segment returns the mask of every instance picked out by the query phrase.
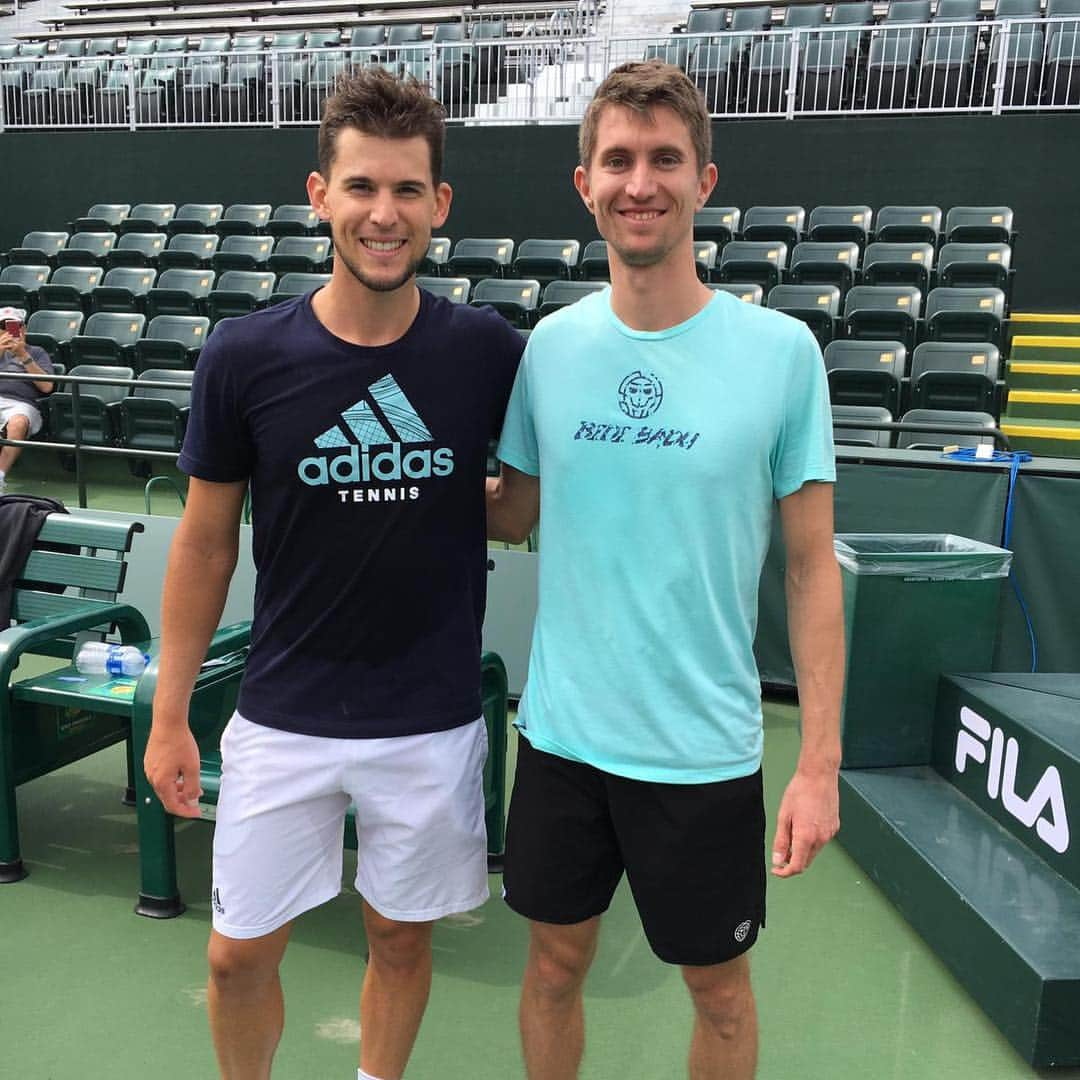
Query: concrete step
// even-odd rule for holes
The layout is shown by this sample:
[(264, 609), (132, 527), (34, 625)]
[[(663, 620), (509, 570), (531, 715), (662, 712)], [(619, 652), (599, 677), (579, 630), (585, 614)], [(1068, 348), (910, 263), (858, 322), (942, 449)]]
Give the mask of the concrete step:
[(1026, 1061), (1038, 1068), (1080, 1064), (1080, 892), (929, 766), (891, 769), (844, 770), (841, 774), (841, 843), (930, 945)]
[(1009, 439), (1011, 448), (1015, 450), (1029, 450), (1034, 456), (1064, 458), (1080, 458), (1080, 422), (1072, 421), (1029, 418), (1011, 420), (1007, 418), (1002, 420), (1000, 427)]
[(1007, 383), (1010, 390), (1043, 390), (1061, 392), (1080, 391), (1080, 362), (1048, 362), (1011, 360), (1008, 365)]
[(1010, 389), (1006, 411), (1007, 418), (1039, 418), (1049, 420), (1080, 420), (1080, 390), (1032, 390)]
[(1012, 361), (1042, 362), (1060, 362), (1075, 363), (1080, 362), (1080, 336), (1059, 334), (1018, 334), (1014, 331), (1011, 341), (1009, 356)]

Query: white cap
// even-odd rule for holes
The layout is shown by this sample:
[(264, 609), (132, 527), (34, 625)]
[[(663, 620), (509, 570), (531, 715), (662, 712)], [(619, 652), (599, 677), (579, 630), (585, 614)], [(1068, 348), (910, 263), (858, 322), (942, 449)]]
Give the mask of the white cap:
[(14, 320), (22, 323), (26, 323), (26, 310), (8, 306), (0, 308), (0, 322), (7, 320)]

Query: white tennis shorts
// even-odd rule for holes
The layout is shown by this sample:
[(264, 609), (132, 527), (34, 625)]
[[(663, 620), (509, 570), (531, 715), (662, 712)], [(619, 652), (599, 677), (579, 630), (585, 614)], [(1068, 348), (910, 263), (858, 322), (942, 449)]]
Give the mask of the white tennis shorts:
[(221, 738), (222, 771), (213, 848), (212, 908), (214, 929), (228, 938), (247, 939), (270, 934), (303, 912), (336, 897), (342, 885), (344, 818), (350, 803), (355, 804), (358, 842), (356, 889), (381, 916), (398, 921), (427, 921), (476, 908), (488, 898), (483, 768), (488, 749), (484, 718), (450, 730), (404, 737), (371, 739), (326, 738), (287, 732), (252, 723), (235, 713)]
[(16, 415), (22, 415), (28, 419), (30, 426), (29, 434), (33, 436), (41, 430), (43, 420), (41, 412), (34, 406), (22, 400), (0, 396), (0, 430), (4, 429), (12, 417)]

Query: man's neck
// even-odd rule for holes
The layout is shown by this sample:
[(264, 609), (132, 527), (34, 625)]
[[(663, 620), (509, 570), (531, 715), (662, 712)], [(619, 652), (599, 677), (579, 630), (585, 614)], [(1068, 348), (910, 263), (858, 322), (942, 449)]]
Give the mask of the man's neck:
[(711, 300), (713, 293), (699, 279), (692, 257), (680, 252), (680, 257), (645, 267), (626, 266), (614, 254), (610, 261), (612, 288), (611, 300), (612, 310), (619, 320), (632, 329), (642, 331), (660, 331), (676, 326), (697, 314)]
[(404, 336), (415, 319), (420, 305), (419, 291), (413, 279), (392, 292), (377, 292), (362, 285), (349, 275), (348, 279), (336, 273), (330, 283), (315, 294), (312, 301), (313, 311), (320, 322), (335, 336), (352, 344), (367, 346), (380, 346), (390, 344)]

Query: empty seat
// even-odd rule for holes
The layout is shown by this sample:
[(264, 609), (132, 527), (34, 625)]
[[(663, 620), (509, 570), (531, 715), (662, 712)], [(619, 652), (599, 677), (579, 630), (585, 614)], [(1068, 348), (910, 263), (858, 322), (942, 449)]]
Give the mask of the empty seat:
[(69, 240), (65, 248), (57, 253), (56, 262), (58, 266), (105, 266), (108, 258), (117, 240), (116, 234), (112, 232), (89, 232), (75, 234)]
[(854, 283), (859, 266), (859, 245), (851, 241), (826, 242), (820, 241), (806, 241), (797, 245), (792, 253), (789, 268), (789, 277), (792, 282), (800, 284), (834, 284), (843, 296)]
[[(922, 30), (899, 26), (884, 28), (872, 40), (866, 66), (865, 109), (905, 109), (914, 98), (923, 36)], [(904, 0), (904, 2), (920, 2), (920, 0)], [(895, 2), (890, 7), (898, 6)]]
[(939, 207), (927, 205), (921, 206), (896, 206), (890, 205), (881, 207), (878, 211), (874, 233), (874, 239), (881, 242), (924, 243), (937, 244), (942, 222), (942, 212)]
[[(922, 54), (916, 103), (923, 108), (954, 108), (971, 104), (974, 67), (978, 42), (978, 30), (970, 25), (940, 25), (927, 30)], [(966, 7), (972, 6), (972, 0), (956, 0)], [(939, 21), (943, 4), (939, 2)]]
[(702, 281), (709, 281), (716, 263), (718, 247), (716, 241), (710, 240), (694, 240), (692, 248), (698, 274)]
[(757, 306), (762, 306), (764, 293), (761, 285), (747, 282), (717, 282), (710, 284), (710, 288), (715, 291), (728, 293), (741, 301), (753, 304)]
[(808, 325), (818, 341), (822, 349), (835, 337), (841, 299), (840, 290), (834, 285), (816, 285), (780, 284), (771, 289), (768, 298), (768, 306), (800, 320)]
[(1051, 28), (1044, 82), (1047, 104), (1060, 106), (1067, 105), (1074, 106), (1080, 104), (1080, 30), (1071, 25), (1067, 27)]
[(210, 264), (218, 273), (230, 270), (258, 270), (267, 268), (270, 256), (274, 249), (274, 239), (267, 235), (231, 235), (223, 239), (216, 253), (211, 256)]
[(972, 287), (991, 286), (1003, 289), (1007, 294), (1011, 276), (1011, 249), (1007, 243), (946, 243), (942, 247), (937, 264), (939, 281), (943, 286), (958, 287)]
[(828, 379), (830, 398), (835, 405), (872, 406), (885, 409), (892, 415), (897, 415), (900, 411), (902, 383), (906, 370), (907, 351), (903, 343), (883, 341), (858, 341), (849, 339), (832, 341), (824, 350), (824, 361)]
[(934, 247), (927, 243), (899, 243), (875, 242), (868, 245), (863, 255), (862, 270), (862, 282), (868, 285), (884, 285), (888, 284), (911, 285), (924, 292), (928, 290), (934, 265)]
[(603, 290), (607, 285), (602, 281), (574, 281), (554, 280), (544, 288), (537, 314), (541, 319), (564, 307), (576, 302), (586, 295)]
[(733, 35), (728, 34), (720, 38), (698, 39), (696, 46), (692, 44), (687, 63), (687, 74), (704, 97), (707, 111), (714, 114), (727, 112), (741, 84), (743, 58), (739, 40)]
[(319, 217), (311, 206), (302, 204), (284, 204), (275, 208), (265, 230), (274, 237), (314, 235), (319, 225)]
[(165, 232), (177, 209), (175, 204), (159, 204), (141, 203), (133, 206), (128, 216), (118, 227), (118, 232), (125, 234), (129, 232)]
[(446, 237), (432, 237), (429, 242), (428, 252), (419, 270), (420, 274), (431, 277), (440, 275), (450, 255), (452, 247), (452, 241)]
[(869, 286), (859, 285), (849, 290), (845, 299), (844, 314), (848, 336), (859, 340), (900, 341), (909, 349), (914, 348), (922, 300), (920, 289), (909, 286)]
[[(119, 435), (119, 403), (128, 393), (128, 387), (103, 384), (80, 384), (79, 389), (79, 414), (81, 425), (81, 441), (88, 445), (116, 445)], [(57, 442), (73, 444), (76, 440), (76, 426), (74, 410), (74, 394), (70, 391), (54, 393), (44, 400), (48, 408), (50, 440)], [(74, 366), (67, 374), (77, 376), (130, 380), (134, 378), (134, 372), (130, 366), (87, 364)]]
[(911, 389), (911, 406), (918, 408), (969, 410), (997, 413), (997, 384), (1000, 366), (999, 350), (989, 343), (932, 341), (921, 344), (914, 350), (910, 375)]
[(417, 276), (416, 284), (427, 291), (456, 303), (468, 303), (472, 284), (468, 278)]
[(38, 309), (51, 310), (82, 310), (85, 314), (89, 309), (89, 299), (91, 292), (101, 284), (105, 271), (99, 267), (66, 266), (58, 268), (53, 274), (48, 283), (41, 286), (38, 291)]
[(993, 435), (979, 435), (980, 430), (993, 429), (996, 425), (993, 417), (987, 413), (980, 412), (930, 409), (911, 409), (901, 417), (901, 423), (922, 424), (939, 430), (920, 432), (898, 432), (896, 447), (915, 450), (941, 450), (948, 446), (971, 447), (981, 445), (994, 445)]
[(787, 263), (788, 248), (783, 242), (761, 241), (733, 241), (725, 245), (720, 255), (720, 264), (717, 274), (720, 281), (735, 282), (751, 282), (759, 284), (766, 294), (779, 282)]
[(153, 287), (156, 277), (156, 271), (151, 268), (121, 267), (106, 272), (102, 284), (91, 292), (91, 306), (94, 312), (139, 312), (144, 304), (147, 292)]
[(214, 227), (219, 236), (240, 235), (253, 235), (264, 230), (270, 219), (272, 208), (270, 204), (231, 204)]
[(267, 304), (274, 289), (275, 275), (271, 272), (230, 270), (221, 274), (214, 289), (210, 292), (206, 300), (206, 311), (214, 325), (223, 318), (243, 316), (250, 313)]
[(55, 266), (58, 253), (66, 246), (69, 236), (68, 232), (50, 231), (35, 231), (25, 234), (21, 246), (8, 250), (7, 259), (9, 264), (14, 264)]
[(516, 277), (539, 280), (543, 286), (554, 280), (567, 280), (571, 278), (579, 257), (580, 243), (573, 239), (525, 239), (519, 246), (511, 269)]
[(826, 5), (822, 3), (809, 3), (807, 4), (789, 4), (784, 10), (783, 27), (787, 29), (802, 28), (815, 28), (824, 25), (825, 21)]
[(142, 335), (146, 321), (144, 315), (136, 313), (97, 312), (89, 316), (80, 334), (71, 339), (69, 346), (71, 361), (76, 364), (129, 364), (132, 358), (135, 343)]
[(535, 321), (541, 290), (540, 283), (534, 279), (495, 278), (478, 281), (472, 291), (472, 299), (468, 302), (473, 306), (490, 305), (513, 325), (522, 329), (530, 329)]
[(947, 243), (959, 242), (974, 243), (1011, 243), (1014, 238), (1013, 229), (1013, 212), (1008, 206), (956, 206), (949, 210), (945, 220), (945, 239)]
[(216, 282), (216, 274), (213, 270), (193, 269), (169, 269), (161, 273), (154, 287), (147, 294), (145, 300), (145, 311), (151, 322), (160, 315), (182, 315), (191, 316), (204, 314), (205, 302)]
[(149, 369), (189, 370), (194, 368), (200, 351), (209, 332), (210, 320), (203, 316), (179, 315), (159, 315), (150, 320), (144, 336), (134, 343), (134, 364), (140, 372)]
[(26, 337), (28, 344), (37, 345), (45, 349), (53, 361), (67, 363), (68, 357), (67, 346), (71, 339), (79, 333), (85, 320), (82, 310), (37, 310), (29, 316), (26, 326)]
[[(167, 231), (170, 236), (180, 233), (200, 233), (213, 232), (224, 211), (222, 204), (194, 204), (190, 203), (180, 206), (173, 218), (168, 222)], [(199, 71), (207, 70), (207, 66), (201, 65)]]
[(1001, 81), (1001, 102), (1005, 105), (1037, 104), (1041, 89), (1042, 67), (1045, 45), (1045, 35), (1041, 27), (1028, 23), (1013, 25), (1007, 37), (1002, 33), (995, 33), (991, 41), (989, 53), (989, 69), (986, 83), (987, 103), (995, 100), (997, 82)]
[(686, 34), (709, 34), (726, 31), (729, 12), (727, 8), (716, 7), (714, 8), (698, 8), (691, 11), (687, 20), (686, 29)]
[(279, 239), (268, 261), (269, 269), (278, 274), (294, 272), (305, 273), (315, 273), (324, 272), (328, 267), (331, 256), (331, 240), (326, 237), (308, 237), (286, 236)]
[(120, 236), (115, 246), (109, 254), (108, 265), (110, 269), (118, 267), (138, 267), (143, 268), (156, 266), (158, 258), (165, 250), (168, 238), (165, 232), (129, 232)]
[(607, 242), (602, 240), (595, 240), (587, 243), (579, 261), (578, 273), (580, 280), (607, 282), (610, 278), (610, 270), (608, 256)]
[(332, 278), (330, 274), (302, 272), (288, 272), (281, 275), (270, 298), (270, 304), (275, 304), (291, 298), (312, 292), (328, 284)]
[(754, 41), (750, 51), (746, 74), (745, 97), (741, 99), (747, 114), (785, 112), (788, 104), (787, 94), (791, 80), (791, 65), (792, 49), (790, 39), (777, 35)]
[(693, 222), (693, 234), (695, 240), (714, 240), (720, 249), (737, 234), (740, 226), (741, 210), (737, 207), (706, 206), (695, 212)]
[(47, 282), (50, 272), (49, 267), (20, 264), (15, 264), (0, 269), (0, 307), (12, 306), (33, 312), (37, 305), (37, 295), (39, 288)]
[[(120, 430), (122, 444), (129, 449), (180, 452), (190, 411), (192, 372), (150, 368), (140, 373), (137, 383), (168, 382), (171, 386), (136, 385), (129, 396), (120, 401)], [(149, 475), (152, 470), (148, 464), (142, 466), (137, 460), (128, 462), (132, 472), (138, 475)]]
[(927, 299), (925, 318), (927, 337), (933, 340), (956, 341), (983, 341), (1001, 345), (1003, 340), (1003, 323), (1005, 316), (1005, 295), (1003, 290), (991, 287), (973, 288), (943, 288), (933, 289)]
[(503, 276), (512, 263), (515, 242), (509, 238), (465, 238), (458, 241), (446, 265), (446, 272), (451, 276), (461, 276), (468, 277), (474, 285), (483, 279)]
[(797, 102), (800, 111), (832, 111), (853, 106), (856, 81), (854, 71), (855, 65), (852, 40), (857, 42), (862, 33), (830, 31), (821, 34), (816, 34), (804, 45), (801, 60), (802, 76), (798, 87)]
[(100, 203), (90, 207), (85, 216), (75, 219), (70, 226), (70, 232), (74, 233), (83, 232), (115, 232), (117, 227), (127, 216), (131, 208), (129, 204), (108, 204)]
[(778, 241), (787, 245), (790, 251), (802, 237), (804, 231), (806, 212), (802, 206), (756, 206), (745, 210), (742, 221), (742, 239), (748, 241)]
[(889, 423), (893, 422), (893, 414), (883, 407), (877, 406), (847, 405), (833, 404), (831, 408), (833, 424), (833, 439), (835, 444), (879, 448), (887, 448), (891, 446), (892, 432), (888, 429), (881, 430), (873, 427), (851, 426), (852, 425), (869, 425)]
[(166, 248), (158, 254), (156, 261), (158, 268), (162, 270), (177, 269), (202, 269), (210, 265), (221, 243), (219, 236), (211, 233), (197, 234), (180, 233), (174, 236), (169, 240)]
[(865, 52), (868, 47), (869, 33), (868, 27), (874, 22), (873, 0), (855, 0), (855, 2), (833, 4), (828, 24), (829, 27), (842, 27), (847, 29), (830, 31), (819, 39), (830, 45), (840, 45), (842, 57), (853, 58), (860, 52)]
[(807, 226), (807, 236), (810, 241), (831, 243), (852, 242), (858, 244), (860, 249), (865, 247), (870, 235), (873, 212), (869, 206), (861, 205), (827, 205), (814, 208), (810, 213)]

